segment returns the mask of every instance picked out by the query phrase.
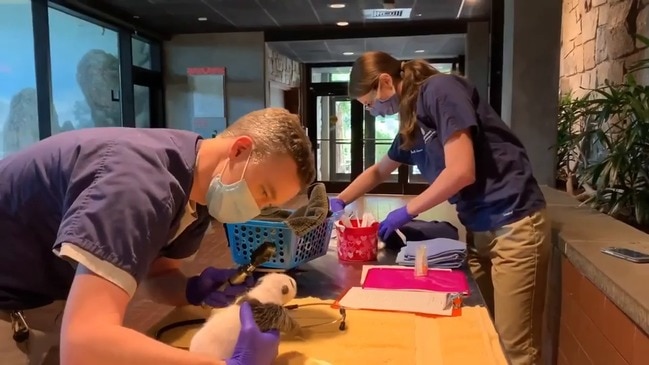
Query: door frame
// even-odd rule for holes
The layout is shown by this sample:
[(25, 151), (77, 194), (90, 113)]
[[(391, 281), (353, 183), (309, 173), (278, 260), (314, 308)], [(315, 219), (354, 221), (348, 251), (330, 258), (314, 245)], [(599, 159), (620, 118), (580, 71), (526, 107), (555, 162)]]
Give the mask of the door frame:
[[(306, 122), (307, 132), (312, 145), (315, 158), (316, 166), (318, 161), (318, 152), (319, 146), (317, 136), (319, 125), (319, 121), (317, 117), (317, 97), (329, 97), (349, 100), (346, 82), (330, 82), (313, 84), (309, 86), (306, 109), (308, 117)], [(351, 138), (350, 142), (351, 162), (351, 168), (350, 181), (355, 178), (363, 172), (362, 149), (363, 151), (362, 138), (363, 128), (362, 124), (352, 122), (360, 116), (363, 112), (363, 107), (359, 103), (355, 103), (350, 99), (351, 113)], [(340, 192), (349, 185), (349, 181), (323, 181), (328, 192), (333, 193)], [(343, 178), (345, 174), (336, 174)]]
[[(351, 63), (329, 63), (327, 64), (305, 64), (305, 82), (307, 89), (305, 104), (306, 108), (306, 120), (305, 124), (309, 138), (311, 142), (317, 165), (318, 153), (317, 128), (319, 128), (317, 117), (317, 96), (333, 96), (348, 97), (348, 82), (312, 82), (312, 69), (328, 67), (340, 67), (351, 66)], [(338, 193), (342, 191), (357, 177), (364, 171), (364, 159), (366, 152), (364, 146), (366, 138), (363, 134), (366, 110), (361, 103), (351, 100), (351, 130), (352, 134), (351, 145), (351, 172), (350, 181), (322, 181), (329, 193)], [(409, 176), (413, 166), (401, 165), (398, 169), (397, 182), (383, 182), (368, 192), (370, 194), (396, 194), (415, 195), (419, 194), (429, 187), (428, 183), (409, 182)], [(449, 59), (429, 59), (430, 63), (451, 63), (454, 68), (463, 66), (458, 57)]]
[(133, 65), (133, 87), (136, 85), (147, 87), (149, 90), (150, 128), (166, 128), (165, 118), (164, 95), (163, 83), (161, 77), (160, 72), (154, 71), (139, 67)]
[[(351, 174), (335, 174), (336, 181), (322, 181), (329, 193), (338, 193), (342, 191), (365, 170), (364, 163), (365, 152), (364, 147), (365, 140), (364, 136), (365, 110), (361, 103), (351, 101), (351, 138), (350, 142), (351, 162)], [(349, 100), (346, 82), (315, 83), (310, 86), (307, 101), (308, 118), (306, 125), (308, 135), (313, 147), (316, 165), (318, 161), (318, 151), (319, 147), (317, 133), (320, 122), (317, 117), (317, 97), (330, 97), (335, 104), (336, 99)], [(367, 193), (373, 194), (419, 194), (429, 185), (408, 182), (408, 174), (411, 168), (408, 164), (398, 167), (397, 182), (383, 182)], [(346, 177), (350, 181), (341, 181)]]

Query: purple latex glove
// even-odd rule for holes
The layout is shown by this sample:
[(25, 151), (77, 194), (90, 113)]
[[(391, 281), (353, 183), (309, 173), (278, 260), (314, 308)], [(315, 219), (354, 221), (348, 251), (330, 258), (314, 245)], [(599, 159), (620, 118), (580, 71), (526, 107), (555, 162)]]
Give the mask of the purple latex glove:
[(279, 332), (276, 330), (271, 330), (267, 332), (261, 332), (254, 319), (249, 303), (245, 302), (241, 304), (240, 314), (241, 328), (232, 358), (226, 360), (226, 365), (271, 365), (278, 355), (279, 337)]
[(345, 206), (345, 204), (341, 199), (337, 198), (329, 198), (330, 210), (334, 213), (344, 210)]
[(389, 213), (385, 220), (381, 221), (379, 225), (379, 236), (381, 240), (385, 242), (392, 233), (407, 223), (413, 220), (416, 216), (411, 215), (407, 212), (406, 205)]
[(239, 285), (228, 285), (222, 292), (217, 289), (232, 275), (236, 272), (236, 269), (220, 269), (213, 267), (207, 267), (200, 275), (189, 278), (186, 287), (186, 297), (189, 303), (193, 305), (201, 305), (203, 303), (212, 307), (224, 307), (232, 303), (237, 297), (245, 292), (254, 285), (254, 277), (248, 277), (246, 283)]

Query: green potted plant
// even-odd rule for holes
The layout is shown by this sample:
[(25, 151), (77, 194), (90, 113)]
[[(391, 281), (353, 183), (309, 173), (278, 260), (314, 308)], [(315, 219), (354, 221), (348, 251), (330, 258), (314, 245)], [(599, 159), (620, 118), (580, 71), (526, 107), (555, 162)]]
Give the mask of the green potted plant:
[[(644, 230), (649, 232), (649, 86), (638, 84), (634, 76), (635, 71), (649, 68), (649, 59), (642, 59), (628, 71), (622, 84), (614, 84), (607, 82), (602, 86), (591, 90), (582, 98), (574, 98), (570, 95), (563, 95), (560, 105), (557, 142), (557, 162), (558, 176), (566, 182), (566, 190), (594, 208)], [(637, 36), (639, 40), (649, 47), (649, 38)], [(575, 194), (575, 186), (584, 189), (580, 194)]]
[(584, 107), (586, 103), (583, 99), (574, 97), (571, 93), (561, 95), (559, 106), (559, 112), (557, 136), (557, 142), (554, 147), (556, 148), (556, 157), (555, 161), (557, 174), (556, 188), (566, 191), (573, 196), (578, 188), (576, 173), (579, 166), (580, 153), (579, 144), (582, 133), (582, 122)]

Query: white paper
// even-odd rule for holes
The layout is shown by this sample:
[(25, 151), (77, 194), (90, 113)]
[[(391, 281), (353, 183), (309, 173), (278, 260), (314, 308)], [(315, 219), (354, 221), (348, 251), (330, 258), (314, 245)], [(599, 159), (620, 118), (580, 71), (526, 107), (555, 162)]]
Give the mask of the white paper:
[(447, 302), (447, 293), (416, 291), (398, 291), (378, 289), (365, 290), (360, 287), (352, 287), (339, 302), (340, 306), (350, 309), (385, 310), (389, 311), (408, 312), (448, 316), (452, 315), (453, 310), (451, 305), (448, 309), (445, 309)]
[(358, 211), (354, 211), (348, 214), (350, 215), (344, 214), (340, 217), (340, 224), (335, 224), (340, 228), (346, 228), (353, 227), (351, 221), (352, 220), (358, 220), (359, 224), (359, 227), (366, 227), (370, 226), (376, 222), (376, 220), (373, 214), (369, 212), (366, 212), (360, 215)]

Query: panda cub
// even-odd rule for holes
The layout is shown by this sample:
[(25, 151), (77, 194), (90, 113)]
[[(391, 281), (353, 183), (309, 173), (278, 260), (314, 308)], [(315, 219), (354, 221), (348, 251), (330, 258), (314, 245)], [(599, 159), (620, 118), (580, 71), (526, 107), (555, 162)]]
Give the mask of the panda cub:
[(296, 281), (288, 275), (277, 273), (270, 273), (259, 279), (257, 285), (231, 305), (223, 309), (214, 310), (203, 326), (193, 337), (188, 351), (212, 356), (217, 359), (229, 359), (233, 354), (241, 327), (240, 316), (240, 304), (245, 301), (250, 304), (255, 320), (261, 331), (267, 331), (273, 329), (286, 333), (292, 334), (301, 332), (299, 326), (289, 315), (284, 305), (294, 299), (297, 293)]

